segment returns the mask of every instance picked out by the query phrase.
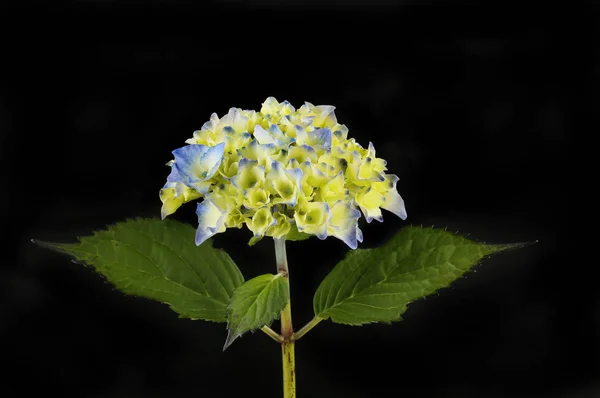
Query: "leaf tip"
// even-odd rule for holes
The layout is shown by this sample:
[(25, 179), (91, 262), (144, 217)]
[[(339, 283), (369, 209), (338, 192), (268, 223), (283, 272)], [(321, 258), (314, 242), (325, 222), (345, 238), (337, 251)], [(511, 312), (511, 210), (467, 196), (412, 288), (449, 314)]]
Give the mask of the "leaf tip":
[(537, 239), (532, 241), (514, 243), (508, 244), (500, 244), (490, 245), (492, 248), (494, 253), (501, 252), (509, 251), (531, 246), (539, 242)]
[(232, 333), (232, 332), (233, 331), (229, 330), (225, 343), (223, 347), (223, 353), (239, 336), (240, 338), (240, 334), (236, 333)]
[(33, 238), (29, 240), (34, 244), (35, 244), (43, 248), (61, 252), (64, 252), (64, 249), (61, 248), (62, 244), (44, 241)]

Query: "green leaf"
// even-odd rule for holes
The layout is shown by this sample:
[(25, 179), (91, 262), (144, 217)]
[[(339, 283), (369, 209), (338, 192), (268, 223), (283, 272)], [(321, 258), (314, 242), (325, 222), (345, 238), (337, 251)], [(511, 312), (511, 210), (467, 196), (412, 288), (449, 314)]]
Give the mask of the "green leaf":
[(275, 275), (271, 274), (266, 274), (254, 278), (246, 282), (235, 290), (228, 308), (228, 335), (224, 346), (224, 350), (231, 345), (233, 341), (247, 331), (252, 331), (269, 324), (275, 319), (279, 318), (280, 313), (286, 305), (289, 299), (289, 284), (287, 278), (280, 274)]
[(233, 292), (244, 280), (241, 272), (226, 252), (212, 247), (212, 243), (208, 241), (200, 246), (195, 245), (195, 231), (193, 227), (173, 220), (143, 219), (135, 219), (109, 226), (107, 230), (97, 231), (91, 236), (80, 238), (80, 243), (67, 244), (33, 241), (41, 246), (71, 255), (78, 261), (90, 265), (121, 291), (133, 295), (153, 299), (167, 304), (182, 317), (219, 322), (226, 322), (227, 306)]
[(508, 245), (490, 245), (476, 242), (440, 229), (413, 227), (406, 227), (381, 247), (373, 249), (358, 249), (350, 252), (332, 271), (323, 281), (317, 290), (313, 302), (314, 310), (317, 317), (325, 319), (330, 318), (333, 322), (352, 325), (359, 325), (376, 322), (389, 322), (399, 320), (410, 302), (433, 293), (438, 289), (446, 287), (487, 256), (507, 249), (525, 246), (524, 244)]

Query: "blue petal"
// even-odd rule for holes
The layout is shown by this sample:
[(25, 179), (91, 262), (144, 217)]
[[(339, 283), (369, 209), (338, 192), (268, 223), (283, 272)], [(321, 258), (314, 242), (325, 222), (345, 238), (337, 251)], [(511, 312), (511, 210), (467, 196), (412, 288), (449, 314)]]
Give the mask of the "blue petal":
[(280, 128), (275, 124), (271, 124), (268, 130), (269, 133), (274, 137), (278, 139), (280, 139), (284, 137), (284, 135)]
[(384, 197), (384, 202), (380, 207), (393, 213), (399, 217), (403, 220), (406, 220), (407, 214), (405, 206), (404, 201), (401, 196), (397, 193), (396, 185), (399, 179), (396, 175), (387, 175), (390, 180), (391, 188)]
[(284, 180), (291, 181), (294, 185), (294, 191), (289, 200), (283, 201), (283, 199), (277, 199), (280, 203), (287, 204), (295, 207), (298, 193), (301, 189), (301, 181), (303, 174), (302, 170), (298, 168), (290, 169), (285, 169), (284, 165), (278, 161), (273, 161), (271, 164), (271, 170), (267, 177), (273, 184), (277, 180)]
[(185, 179), (184, 178), (179, 172), (176, 167), (172, 167), (175, 164), (171, 165), (171, 170), (170, 174), (167, 177), (167, 182), (173, 182), (173, 183), (177, 182), (181, 182), (183, 183)]
[(373, 142), (369, 142), (367, 153), (367, 157), (375, 158), (375, 154), (376, 154), (374, 146), (372, 143)]
[(182, 182), (189, 186), (196, 182), (208, 180), (215, 174), (223, 159), (225, 143), (221, 143), (213, 147), (203, 145), (195, 144), (188, 145), (173, 151), (175, 159), (174, 167), (176, 171), (182, 178)]
[(241, 113), (239, 109), (231, 107), (229, 110), (228, 114), (223, 117), (220, 121), (220, 123), (223, 127), (228, 126), (232, 128), (239, 133), (246, 132), (249, 118)]
[(338, 128), (332, 133), (340, 140), (346, 140), (348, 135), (349, 129), (344, 125), (339, 125), (334, 126)]
[(264, 160), (267, 156), (272, 154), (276, 152), (275, 144), (270, 143), (268, 144), (259, 144), (258, 140), (254, 138), (248, 145), (237, 150), (238, 155), (243, 158), (248, 158), (254, 160)]
[(362, 230), (358, 227), (357, 226), (356, 231), (357, 241), (361, 243), (363, 242), (363, 235)]
[(319, 159), (315, 149), (308, 145), (304, 144), (290, 147), (289, 154), (289, 159), (296, 158), (299, 162), (303, 162), (307, 161), (315, 162)]
[(300, 190), (301, 187), (301, 180), (303, 176), (303, 171), (299, 168), (292, 168), (286, 170), (288, 175), (292, 178), (296, 185)]
[[(326, 221), (325, 223), (324, 221), (322, 228), (317, 232), (315, 234), (320, 240), (324, 240), (328, 237), (327, 231), (327, 227), (328, 221)], [(330, 214), (330, 209), (327, 203), (323, 203), (323, 211), (329, 214)]]
[(250, 167), (251, 167), (258, 164), (259, 163), (255, 160), (250, 159), (246, 158), (243, 158), (239, 161), (238, 166), (238, 173), (245, 168)]
[(296, 137), (298, 142), (306, 142), (308, 139), (308, 135), (304, 127), (297, 125), (295, 125), (295, 129)]
[(253, 132), (254, 136), (260, 145), (261, 144), (273, 144), (275, 141), (272, 135), (267, 131), (259, 125), (256, 125)]
[(328, 235), (327, 234), (326, 227), (325, 227), (320, 230), (320, 231), (315, 234), (315, 236), (321, 240), (325, 240), (326, 239)]
[(371, 223), (374, 219), (375, 220), (379, 222), (383, 222), (383, 218), (381, 214), (379, 215), (374, 216), (370, 215), (363, 209), (363, 212), (367, 223)]
[(259, 125), (256, 125), (253, 133), (256, 139), (259, 143), (263, 145), (265, 144), (274, 145), (279, 148), (283, 147), (288, 146), (295, 141), (295, 139), (284, 134), (279, 127), (275, 124), (271, 124), (268, 130), (266, 130)]
[(190, 183), (190, 187), (194, 189), (203, 195), (206, 195), (209, 191), (212, 184), (212, 182), (210, 181), (198, 181)]
[(214, 132), (216, 129), (219, 122), (219, 118), (217, 114), (216, 113), (212, 113), (209, 121), (204, 123), (200, 130), (202, 130)]
[(356, 231), (357, 225), (356, 227), (357, 222), (355, 222), (354, 228), (349, 228), (344, 231), (340, 231), (340, 234), (336, 235), (337, 238), (341, 240), (346, 244), (353, 250), (357, 248), (358, 246), (357, 235)]
[(212, 147), (204, 154), (200, 160), (200, 165), (203, 169), (207, 171), (206, 179), (211, 178), (215, 174), (219, 167), (223, 159), (224, 155), (225, 143), (221, 143)]
[[(374, 159), (376, 158), (376, 154), (375, 149), (372, 143), (373, 142), (369, 142), (368, 150), (367, 153), (367, 157)], [(379, 159), (379, 161), (381, 161), (384, 167), (385, 166), (387, 165), (387, 161), (383, 159)], [(380, 180), (383, 181), (384, 181), (384, 179)]]
[[(357, 249), (359, 238), (362, 240), (362, 234), (358, 228), (358, 220), (361, 216), (361, 212), (353, 206), (343, 201), (339, 200), (332, 206), (331, 210), (330, 227), (333, 232), (331, 235), (341, 240), (353, 249)], [(338, 211), (343, 212), (337, 216)]]
[(318, 158), (318, 156), (315, 150), (311, 146), (307, 145), (301, 145), (300, 147), (305, 150), (306, 150), (310, 157), (312, 161), (316, 161)]
[(301, 122), (306, 126), (310, 125), (314, 122), (315, 118), (315, 116), (303, 116), (305, 117), (301, 117)]
[(222, 230), (224, 226), (227, 213), (214, 204), (211, 200), (207, 198), (202, 202), (197, 205), (196, 213), (198, 217), (198, 222), (199, 224), (196, 233), (195, 242), (198, 246), (208, 239)]
[(271, 124), (268, 130), (268, 131), (271, 135), (276, 141), (275, 143), (277, 147), (288, 146), (292, 143), (295, 142), (295, 138), (285, 135), (281, 130), (278, 125), (274, 124)]
[(323, 128), (319, 129), (316, 129), (308, 133), (309, 138), (312, 144), (315, 145), (321, 146), (327, 149), (331, 148), (332, 142), (332, 134), (330, 128)]
[(249, 186), (244, 186), (244, 181), (246, 181), (247, 173), (253, 171), (252, 168), (257, 166), (257, 172), (262, 173), (262, 177), (264, 180), (264, 166), (259, 165), (258, 161), (246, 158), (242, 158), (238, 164), (238, 171), (236, 175), (230, 180), (234, 186), (245, 194)]
[(317, 118), (314, 123), (317, 125), (321, 125), (325, 124), (332, 125), (336, 123), (337, 119), (334, 112), (335, 107), (330, 105), (323, 105), (315, 106), (313, 105), (314, 109), (311, 109), (317, 114)]
[(271, 169), (273, 173), (277, 175), (277, 178), (281, 178), (281, 176), (283, 173), (284, 169), (282, 164), (278, 161), (273, 160), (271, 164)]
[(175, 165), (179, 164), (181, 168), (187, 166), (185, 165), (193, 164), (196, 160), (200, 158), (208, 151), (210, 147), (204, 145), (196, 144), (190, 144), (172, 151), (175, 158)]

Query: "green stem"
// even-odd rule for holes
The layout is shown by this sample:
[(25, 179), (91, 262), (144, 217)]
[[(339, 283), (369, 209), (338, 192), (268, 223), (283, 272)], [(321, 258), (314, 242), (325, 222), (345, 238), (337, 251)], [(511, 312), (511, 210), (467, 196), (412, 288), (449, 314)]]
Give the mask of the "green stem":
[(295, 341), (298, 340), (314, 327), (324, 319), (315, 316), (310, 322), (303, 327), (297, 332), (293, 333), (292, 339)]
[[(284, 398), (296, 398), (295, 375), (295, 358), (291, 309), (291, 302), (289, 296), (287, 304), (281, 312), (280, 318), (281, 324), (283, 375), (283, 382)], [(289, 291), (289, 273), (285, 245), (285, 238), (275, 238), (275, 250), (277, 267), (278, 273), (282, 273), (288, 285), (288, 293)]]
[(279, 343), (283, 342), (283, 341), (282, 337), (268, 326), (267, 327), (266, 325), (261, 328), (262, 331), (274, 340)]
[(284, 390), (284, 398), (296, 398), (295, 375), (295, 351), (294, 342), (291, 340), (282, 342), (283, 378)]

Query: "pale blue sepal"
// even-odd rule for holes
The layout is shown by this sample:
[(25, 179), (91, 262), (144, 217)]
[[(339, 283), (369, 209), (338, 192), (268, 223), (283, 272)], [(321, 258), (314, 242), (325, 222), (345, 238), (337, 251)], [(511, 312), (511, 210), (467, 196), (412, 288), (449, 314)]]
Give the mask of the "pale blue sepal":
[(325, 149), (330, 149), (332, 144), (332, 131), (328, 128), (319, 128), (321, 129), (316, 129), (307, 133), (308, 135), (308, 139), (311, 145), (319, 146)]
[(347, 245), (353, 250), (358, 247), (358, 243), (356, 230), (357, 226), (356, 227), (357, 222), (355, 220), (353, 227), (350, 227), (345, 230), (342, 230), (333, 235), (335, 237), (339, 239)]
[(179, 175), (184, 183), (189, 186), (196, 182), (209, 180), (215, 174), (223, 159), (225, 143), (221, 143), (213, 147), (209, 147), (204, 145), (194, 144), (188, 145), (177, 149), (172, 152), (175, 158), (175, 162), (173, 167), (177, 170), (175, 176)]
[(291, 168), (286, 170), (286, 171), (288, 175), (294, 182), (297, 188), (300, 189), (301, 187), (301, 180), (303, 176), (303, 171), (299, 168)]
[(206, 195), (209, 191), (212, 184), (212, 182), (210, 181), (199, 181), (195, 182), (191, 182), (190, 187), (194, 189), (203, 195)]
[(374, 219), (375, 220), (379, 222), (383, 222), (383, 217), (381, 214), (375, 215), (373, 215), (369, 214), (367, 209), (361, 206), (361, 210), (362, 210), (364, 215), (367, 222), (367, 223), (371, 223)]
[(325, 225), (322, 229), (315, 233), (315, 236), (321, 240), (325, 240), (326, 239), (328, 235), (327, 234), (327, 229)]
[(356, 231), (356, 238), (358, 242), (362, 243), (363, 241), (363, 233), (361, 229), (357, 226)]
[[(322, 226), (315, 232), (309, 232), (317, 236), (320, 240), (324, 240), (328, 237), (327, 231), (327, 227), (329, 223), (329, 219), (322, 224)], [(313, 206), (314, 205), (321, 207), (321, 211), (327, 213), (330, 219), (331, 214), (330, 213), (330, 209), (327, 203), (322, 202), (318, 203), (313, 202)], [(301, 222), (299, 223), (300, 219), (299, 215), (295, 212), (294, 216), (298, 230), (305, 233), (307, 228), (303, 227)]]
[(295, 206), (297, 201), (297, 192), (301, 190), (301, 182), (303, 174), (302, 170), (298, 168), (286, 169), (283, 164), (277, 161), (272, 161), (271, 165), (271, 169), (267, 177), (271, 181), (273, 182), (277, 180), (286, 180), (291, 181), (294, 185), (294, 190), (292, 195), (288, 198), (277, 199), (278, 201), (277, 203)]
[(407, 220), (407, 213), (404, 201), (401, 196), (397, 193), (396, 185), (399, 179), (396, 175), (388, 175), (388, 178), (390, 178), (390, 183), (391, 187), (389, 191), (384, 196), (384, 203), (380, 207), (389, 211), (393, 213), (399, 217), (403, 220)]
[[(331, 208), (330, 228), (334, 231), (331, 235), (341, 240), (345, 243), (352, 249), (357, 249), (359, 240), (362, 243), (362, 233), (358, 227), (358, 220), (361, 216), (361, 212), (350, 204), (340, 200), (339, 199)], [(346, 217), (341, 219), (336, 217), (336, 213), (346, 214)]]
[(237, 150), (237, 154), (241, 157), (250, 159), (263, 161), (266, 157), (275, 153), (276, 151), (275, 144), (260, 144), (257, 139), (254, 139), (245, 146)]
[(279, 127), (275, 124), (271, 124), (267, 132), (275, 139), (275, 143), (277, 147), (285, 147), (290, 145), (296, 141), (295, 138), (289, 136), (283, 133)]
[(275, 140), (273, 136), (266, 130), (261, 126), (256, 124), (253, 134), (259, 144), (271, 144), (275, 143)]
[(249, 119), (248, 117), (243, 115), (238, 108), (233, 108), (233, 107), (229, 109), (228, 114), (223, 117), (220, 121), (220, 125), (224, 126), (224, 127), (228, 126), (234, 129), (238, 133), (247, 132), (248, 121)]
[(306, 143), (308, 140), (308, 134), (305, 129), (305, 128), (299, 125), (295, 125), (294, 127), (296, 136), (296, 139), (298, 143)]
[(175, 183), (178, 182), (182, 182), (183, 184), (184, 178), (179, 172), (176, 167), (173, 167), (174, 163), (172, 164), (171, 165), (171, 171), (169, 175), (167, 177), (167, 182)]
[(254, 129), (254, 135), (259, 144), (263, 145), (268, 144), (272, 144), (278, 148), (284, 148), (290, 145), (295, 142), (295, 138), (285, 135), (281, 130), (276, 124), (271, 124), (268, 130), (266, 130), (259, 125), (256, 125)]
[(211, 178), (217, 171), (224, 157), (224, 153), (225, 143), (222, 142), (217, 145), (210, 148), (204, 155), (200, 160), (200, 165), (202, 168), (207, 170), (207, 175), (205, 179)]
[(217, 206), (207, 197), (205, 200), (197, 204), (196, 213), (198, 217), (198, 227), (196, 231), (195, 242), (199, 247), (203, 242), (217, 233), (224, 232), (225, 228), (225, 222), (227, 215), (227, 211), (221, 209)]

